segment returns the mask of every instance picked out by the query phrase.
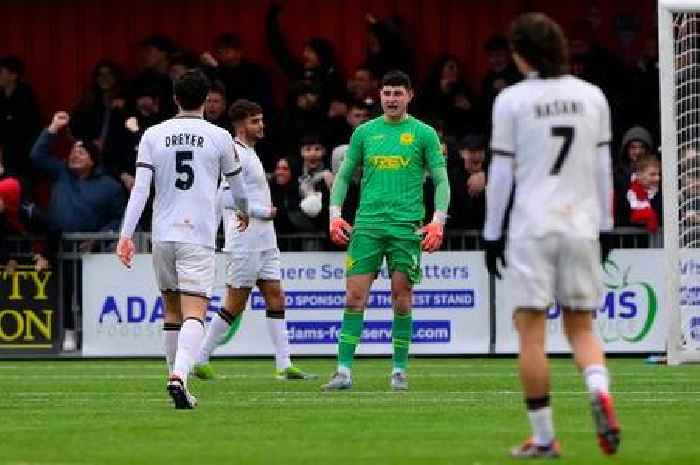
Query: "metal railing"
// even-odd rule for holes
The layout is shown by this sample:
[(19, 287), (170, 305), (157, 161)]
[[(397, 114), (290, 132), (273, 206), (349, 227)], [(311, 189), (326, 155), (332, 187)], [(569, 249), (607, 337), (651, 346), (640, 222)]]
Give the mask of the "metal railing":
[[(118, 239), (118, 233), (104, 232), (106, 233), (67, 233), (62, 236), (58, 255), (60, 260), (71, 259), (78, 259), (85, 253), (113, 253)], [(278, 244), (281, 251), (332, 251), (339, 250), (331, 245), (326, 234), (322, 233), (295, 233), (293, 234), (277, 234)], [(617, 241), (616, 248), (663, 248), (662, 231), (652, 235), (644, 229), (633, 227), (623, 227), (614, 229), (614, 236)], [(442, 251), (460, 251), (483, 250), (483, 241), (480, 230), (446, 230)], [(12, 255), (27, 258), (33, 256), (32, 247), (33, 242), (43, 238), (34, 236), (11, 236), (3, 239)], [(134, 235), (134, 240), (137, 253), (151, 253), (151, 234), (147, 232), (139, 232)], [(223, 236), (219, 236), (217, 240), (217, 249), (221, 249), (224, 243)]]
[[(62, 236), (55, 268), (58, 281), (58, 312), (62, 315), (72, 316), (79, 348), (81, 338), (82, 256), (87, 253), (114, 253), (118, 239), (118, 233), (69, 233)], [(333, 247), (325, 234), (301, 233), (295, 234), (278, 235), (278, 245), (282, 251), (327, 251), (340, 250)], [(663, 246), (662, 233), (650, 235), (645, 229), (625, 227), (616, 229), (613, 236), (617, 239), (616, 248), (647, 248)], [(483, 240), (479, 230), (446, 231), (442, 251), (466, 251), (483, 249)], [(42, 239), (35, 237), (11, 237), (4, 239), (11, 254), (20, 257), (30, 258), (32, 254), (32, 245), (34, 241)], [(151, 233), (138, 233), (133, 236), (137, 253), (151, 253)], [(219, 250), (223, 244), (223, 237), (219, 237), (217, 243)], [(64, 312), (66, 305), (70, 310), (70, 314)]]

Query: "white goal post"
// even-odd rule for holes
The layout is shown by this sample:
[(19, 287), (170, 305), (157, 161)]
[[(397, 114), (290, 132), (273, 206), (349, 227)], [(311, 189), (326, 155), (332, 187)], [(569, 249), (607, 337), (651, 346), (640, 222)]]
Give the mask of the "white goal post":
[(667, 359), (669, 366), (687, 362), (700, 362), (700, 0), (659, 0), (658, 11), (662, 150), (665, 269), (664, 307), (661, 311), (670, 312), (667, 348)]

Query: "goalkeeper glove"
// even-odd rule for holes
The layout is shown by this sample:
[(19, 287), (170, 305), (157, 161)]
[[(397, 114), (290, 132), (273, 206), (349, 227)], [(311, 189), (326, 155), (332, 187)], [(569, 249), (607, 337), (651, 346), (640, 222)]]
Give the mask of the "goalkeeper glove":
[(347, 221), (340, 217), (335, 217), (330, 220), (330, 238), (336, 245), (343, 246), (348, 244), (352, 227)]
[(503, 239), (499, 239), (497, 240), (484, 240), (486, 255), (485, 255), (487, 271), (498, 279), (502, 279), (498, 264), (499, 259), (501, 263), (501, 268), (506, 268), (506, 263), (504, 255), (505, 243)]
[(442, 223), (434, 221), (420, 228), (420, 232), (424, 234), (424, 237), (421, 243), (423, 250), (430, 253), (437, 251), (441, 246), (443, 238), (443, 231), (444, 227)]

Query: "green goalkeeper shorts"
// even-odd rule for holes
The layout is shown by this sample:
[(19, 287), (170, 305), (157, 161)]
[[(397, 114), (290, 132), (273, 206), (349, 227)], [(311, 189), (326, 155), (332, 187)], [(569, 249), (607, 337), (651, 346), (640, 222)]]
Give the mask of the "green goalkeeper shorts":
[(346, 259), (346, 272), (347, 276), (378, 273), (385, 257), (390, 273), (397, 271), (405, 274), (411, 284), (418, 284), (421, 279), (421, 243), (422, 237), (418, 231), (420, 223), (405, 223), (371, 227), (362, 226), (353, 228)]

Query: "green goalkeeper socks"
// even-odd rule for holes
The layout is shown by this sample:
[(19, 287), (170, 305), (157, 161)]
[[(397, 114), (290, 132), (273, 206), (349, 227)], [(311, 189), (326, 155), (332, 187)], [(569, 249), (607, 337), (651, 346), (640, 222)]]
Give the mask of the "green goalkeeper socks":
[(343, 367), (350, 369), (352, 366), (354, 354), (357, 345), (360, 341), (363, 325), (363, 312), (356, 312), (346, 309), (344, 313), (339, 340), (338, 355), (338, 364)]
[(393, 368), (403, 370), (407, 369), (409, 351), (412, 334), (412, 315), (410, 314), (405, 315), (395, 314), (394, 315), (392, 330), (393, 348)]

